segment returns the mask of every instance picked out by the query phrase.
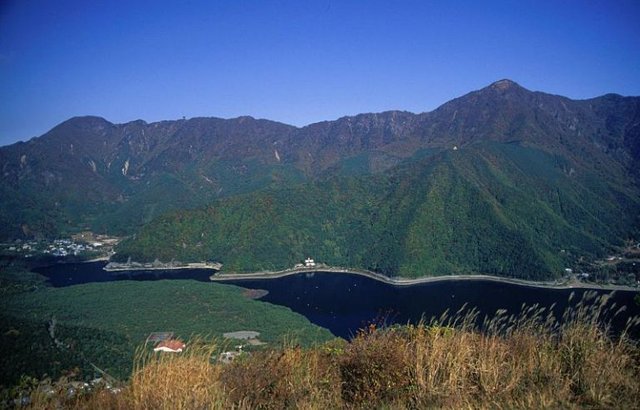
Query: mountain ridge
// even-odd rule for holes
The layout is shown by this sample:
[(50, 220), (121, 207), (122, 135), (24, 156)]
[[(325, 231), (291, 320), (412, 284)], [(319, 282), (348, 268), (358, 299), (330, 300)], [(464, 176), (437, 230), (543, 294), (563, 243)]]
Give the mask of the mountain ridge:
[[(40, 138), (0, 148), (1, 185), (0, 236), (7, 238), (30, 236), (55, 236), (81, 229), (127, 235), (138, 231), (164, 215), (199, 219), (198, 209), (212, 206), (227, 209), (217, 227), (228, 232), (240, 227), (232, 211), (261, 213), (265, 210), (246, 208), (242, 201), (276, 200), (283, 213), (303, 224), (318, 224), (281, 193), (304, 196), (307, 191), (323, 197), (333, 210), (315, 209), (318, 219), (338, 220), (336, 227), (314, 228), (300, 238), (291, 222), (281, 217), (280, 234), (297, 238), (280, 243), (300, 250), (315, 243), (333, 263), (346, 262), (391, 274), (433, 268), (441, 272), (466, 272), (485, 266), (489, 271), (513, 273), (518, 251), (513, 249), (513, 262), (499, 252), (500, 232), (522, 246), (523, 258), (550, 275), (563, 261), (551, 250), (566, 242), (582, 254), (597, 255), (637, 230), (637, 219), (632, 218), (640, 200), (637, 162), (640, 157), (640, 98), (608, 94), (583, 101), (527, 90), (511, 80), (500, 80), (447, 102), (432, 111), (416, 114), (404, 111), (389, 111), (346, 116), (301, 127), (245, 116), (229, 119), (206, 117), (149, 123), (139, 120), (117, 125), (97, 116), (75, 117), (60, 124)], [(367, 226), (363, 249), (348, 243), (350, 223)], [(283, 248), (275, 249), (266, 223), (259, 228), (261, 246), (290, 261)], [(460, 247), (461, 258), (447, 256), (446, 249), (455, 249), (460, 238), (476, 243), (477, 252), (472, 255)], [(390, 264), (379, 260), (376, 266), (362, 262), (372, 258), (366, 249), (391, 250)], [(240, 251), (225, 257), (247, 267), (261, 262)], [(172, 256), (153, 245), (145, 251), (130, 245), (131, 253), (150, 258), (153, 250), (166, 257)], [(357, 191), (370, 202), (363, 204), (344, 189)], [(458, 238), (450, 233), (460, 223), (467, 232)], [(311, 238), (315, 235), (333, 244), (333, 251)], [(440, 232), (438, 240), (423, 241), (428, 232)], [(562, 227), (544, 232), (540, 221)], [(341, 238), (334, 242), (330, 237), (333, 228)], [(413, 181), (412, 189), (402, 189), (406, 180)], [(536, 235), (547, 238), (542, 246), (536, 242)], [(502, 268), (485, 259), (503, 260)], [(319, 195), (326, 188), (336, 197)], [(238, 246), (254, 246), (239, 238)], [(176, 248), (173, 256), (189, 255)], [(488, 245), (477, 245), (484, 235)], [(338, 198), (351, 198), (353, 205)], [(615, 220), (628, 224), (627, 230)], [(205, 248), (212, 256), (216, 249)], [(464, 204), (472, 198), (476, 205)]]

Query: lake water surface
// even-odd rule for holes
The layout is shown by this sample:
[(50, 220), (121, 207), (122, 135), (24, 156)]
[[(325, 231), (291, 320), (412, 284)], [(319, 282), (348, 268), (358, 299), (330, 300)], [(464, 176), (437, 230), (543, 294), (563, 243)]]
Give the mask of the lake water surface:
[[(501, 308), (518, 315), (523, 304), (550, 308), (552, 305), (558, 318), (567, 307), (580, 301), (587, 289), (558, 289), (540, 288), (483, 280), (451, 280), (405, 286), (395, 286), (357, 275), (317, 272), (312, 274), (305, 273), (274, 279), (225, 281), (225, 283), (253, 289), (263, 289), (270, 292), (260, 300), (271, 303), (285, 306), (307, 317), (311, 322), (328, 329), (338, 336), (349, 338), (359, 329), (371, 323), (385, 324), (417, 322), (422, 318), (438, 317), (446, 311), (455, 313), (464, 306), (477, 308), (481, 317), (492, 316)], [(188, 279), (209, 282), (210, 270), (183, 270), (116, 272), (104, 272), (102, 263), (63, 264), (35, 270), (48, 278), (52, 286), (60, 287), (84, 283), (120, 280), (145, 280)], [(616, 291), (610, 299), (617, 307), (626, 306), (626, 310), (613, 319), (614, 328), (621, 329), (629, 316), (640, 316), (640, 307), (633, 301), (636, 291)], [(636, 330), (633, 337), (640, 337), (640, 331)], [(599, 289), (598, 294), (611, 293)]]

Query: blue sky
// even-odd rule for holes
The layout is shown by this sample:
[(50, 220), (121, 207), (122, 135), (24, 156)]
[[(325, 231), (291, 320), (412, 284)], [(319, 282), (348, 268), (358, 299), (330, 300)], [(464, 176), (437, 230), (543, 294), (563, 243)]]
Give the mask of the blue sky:
[(202, 1), (0, 0), (0, 146), (41, 135), (57, 124), (75, 115), (98, 115), (118, 124), (140, 118), (149, 121), (199, 116), (234, 117), (246, 114), (299, 126), (352, 114), (398, 109), (419, 112), (430, 111), (446, 101), (506, 77), (526, 87), (581, 100), (610, 92), (640, 96), (640, 1), (391, 1), (322, 0), (318, 1)]

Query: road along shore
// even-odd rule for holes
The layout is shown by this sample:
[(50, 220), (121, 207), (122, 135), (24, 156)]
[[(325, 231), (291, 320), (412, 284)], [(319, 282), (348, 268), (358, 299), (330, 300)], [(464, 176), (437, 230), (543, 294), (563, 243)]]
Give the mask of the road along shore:
[(338, 267), (323, 266), (304, 268), (296, 268), (279, 271), (264, 271), (245, 273), (217, 273), (210, 276), (210, 280), (218, 282), (244, 280), (253, 280), (274, 279), (302, 273), (331, 273), (360, 275), (395, 286), (408, 286), (427, 283), (467, 280), (478, 281), (491, 281), (540, 288), (563, 289), (585, 289), (623, 291), (638, 291), (639, 289), (627, 286), (594, 284), (581, 282), (566, 282), (553, 281), (547, 282), (531, 281), (480, 274), (464, 275), (454, 275), (413, 278), (390, 277), (371, 271)]

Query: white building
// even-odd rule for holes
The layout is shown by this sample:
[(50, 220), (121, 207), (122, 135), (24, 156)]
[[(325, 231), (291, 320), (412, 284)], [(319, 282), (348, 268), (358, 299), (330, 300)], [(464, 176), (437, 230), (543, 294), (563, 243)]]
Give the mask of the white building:
[(315, 260), (311, 258), (307, 258), (306, 260), (305, 258), (305, 267), (315, 267), (316, 265)]

